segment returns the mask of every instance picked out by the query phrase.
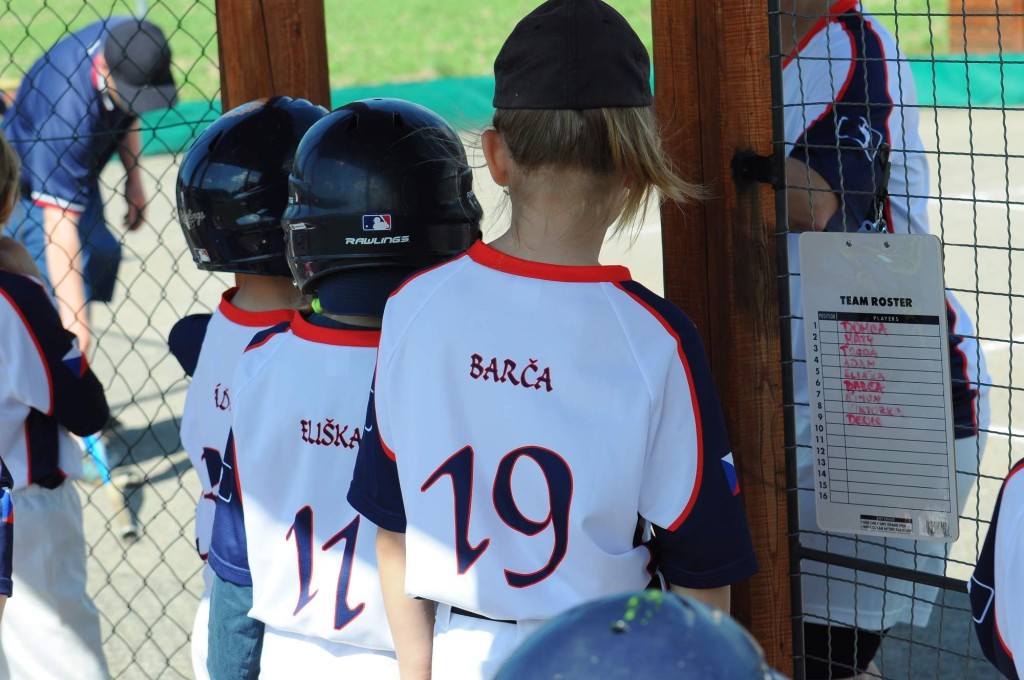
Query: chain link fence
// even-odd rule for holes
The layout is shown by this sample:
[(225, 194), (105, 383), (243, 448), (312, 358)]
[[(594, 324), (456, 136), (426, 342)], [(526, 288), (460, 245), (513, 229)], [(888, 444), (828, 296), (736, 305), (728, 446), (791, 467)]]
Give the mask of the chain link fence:
[[(97, 0), (9, 0), (0, 11), (0, 90), (9, 102), (29, 67), (62, 36), (109, 16), (134, 14), (158, 25), (169, 39), (181, 104), (143, 116), (142, 178), (148, 202), (146, 226), (129, 234), (118, 228), (125, 208), (123, 168), (112, 162), (99, 177), (107, 218), (124, 251), (113, 302), (92, 304), (93, 347), (90, 362), (105, 386), (114, 419), (102, 435), (113, 471), (112, 483), (104, 484), (93, 463), (91, 478), (79, 484), (85, 515), (89, 573), (88, 587), (100, 613), (105, 652), (114, 678), (192, 678), (188, 638), (201, 584), (201, 566), (192, 544), (192, 519), (199, 487), (177, 434), (188, 381), (165, 345), (170, 326), (186, 314), (211, 311), (231, 279), (197, 271), (186, 254), (175, 215), (173, 188), (181, 151), (218, 112), (219, 80), (214, 0)], [(986, 397), (978, 414), (985, 434), (960, 457), (961, 537), (936, 568), (914, 547), (883, 550), (859, 540), (853, 555), (794, 533), (793, 565), (837, 593), (851, 580), (889, 599), (935, 605), (927, 619), (912, 608), (889, 622), (876, 662), (884, 678), (995, 678), (995, 673), (981, 657), (974, 637), (965, 590), (1002, 478), (1020, 453), (1020, 427), (1014, 428), (1011, 411), (1020, 389), (1023, 295), (1014, 291), (1014, 276), (1022, 267), (1024, 187), (1024, 13), (1024, 0), (866, 0), (863, 6), (903, 51), (882, 56), (890, 73), (909, 73), (916, 86), (916, 103), (909, 94), (909, 82), (897, 85), (903, 97), (894, 104), (904, 121), (917, 117), (921, 149), (893, 149), (926, 158), (928, 182), (893, 191), (892, 201), (921, 206), (931, 230), (944, 242), (946, 284), (972, 321), (977, 348), (968, 361), (987, 363)], [(826, 1), (766, 0), (771, 29), (791, 37), (802, 25), (810, 31), (831, 5)], [(625, 261), (650, 288), (661, 290), (657, 218), (652, 215)], [(784, 40), (772, 60), (779, 77), (839, 56), (794, 54)], [(805, 662), (802, 609), (794, 609), (799, 667)], [(848, 620), (826, 604), (827, 615), (816, 622), (841, 626)], [(780, 121), (800, 106), (779, 92)], [(478, 183), (489, 207), (497, 202), (483, 176)], [(787, 443), (792, 460), (804, 455), (795, 436)], [(785, 409), (796, 416), (808, 405), (790, 398)], [(775, 143), (795, 142), (786, 128), (775, 130)], [(800, 364), (801, 352), (790, 352), (786, 368)], [(827, 108), (830, 98), (816, 95), (809, 102)], [(789, 492), (794, 500), (800, 486), (795, 475)], [(492, 223), (501, 211), (487, 210)]]
[[(784, 234), (792, 316), (782, 321), (793, 337), (784, 351), (789, 384), (786, 410), (793, 419), (789, 438), (792, 566), (803, 596), (793, 600), (796, 667), (831, 678), (821, 662), (849, 646), (842, 629), (858, 626), (857, 644), (870, 649), (874, 633), (884, 631), (874, 666), (886, 678), (999, 678), (981, 654), (973, 629), (967, 587), (1003, 477), (1021, 454), (1021, 427), (1013, 423), (1013, 406), (1021, 388), (1021, 302), (1020, 281), (1024, 187), (1024, 100), (1018, 87), (1024, 64), (1024, 3), (1007, 0), (885, 0), (815, 2), (780, 0), (769, 7), (770, 28), (782, 38), (771, 58), (779, 84), (774, 103), (779, 111), (773, 140), (806, 165), (787, 165), (787, 195), (791, 220)], [(952, 546), (825, 534), (814, 524), (808, 406), (799, 285), (794, 204), (817, 206), (815, 191), (831, 194), (833, 189), (807, 180), (806, 166), (826, 166), (840, 154), (875, 153), (884, 142), (892, 146), (888, 221), (897, 233), (928, 229), (942, 240), (947, 291), (963, 306), (956, 324), (967, 337), (959, 347), (968, 373), (982, 366), (971, 387), (981, 393), (974, 414), (982, 435), (957, 440), (960, 537)], [(839, 211), (860, 210), (862, 188), (877, 186), (877, 177), (861, 183), (845, 160)], [(858, 478), (852, 461), (837, 477), (852, 496)], [(865, 481), (877, 494), (882, 475)], [(850, 13), (860, 10), (869, 14), (863, 23)], [(829, 141), (820, 128), (838, 130)]]
[(62, 37), (112, 16), (140, 16), (162, 28), (173, 54), (172, 69), (182, 103), (174, 109), (144, 114), (141, 125), (145, 156), (140, 163), (147, 204), (145, 226), (129, 234), (120, 226), (126, 210), (124, 191), (125, 172), (120, 163), (110, 163), (98, 179), (108, 224), (123, 248), (123, 258), (112, 302), (90, 304), (92, 343), (89, 362), (105, 387), (113, 420), (101, 435), (112, 471), (112, 481), (103, 484), (102, 464), (86, 458), (86, 480), (77, 483), (84, 509), (88, 564), (88, 590), (99, 610), (105, 654), (114, 678), (192, 678), (189, 636), (201, 586), (201, 564), (193, 546), (192, 523), (199, 487), (177, 436), (187, 382), (178, 364), (168, 353), (166, 339), (173, 322), (189, 313), (209, 311), (229, 280), (198, 273), (183, 253), (182, 237), (174, 214), (174, 184), (181, 150), (217, 112), (214, 104), (219, 88), (214, 0), (136, 1), (12, 0), (0, 8), (0, 88), (9, 104), (28, 70)]

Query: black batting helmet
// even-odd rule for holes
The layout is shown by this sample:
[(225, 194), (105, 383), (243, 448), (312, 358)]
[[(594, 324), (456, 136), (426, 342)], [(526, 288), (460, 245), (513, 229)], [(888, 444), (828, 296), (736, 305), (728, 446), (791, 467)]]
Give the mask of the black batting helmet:
[(465, 251), (478, 236), (482, 210), (472, 190), (472, 176), (460, 138), (442, 117), (419, 105), (399, 99), (369, 99), (348, 104), (330, 113), (310, 129), (299, 145), (289, 183), (288, 206), (284, 214), (287, 259), (297, 285), (304, 294), (314, 293), (317, 279), (336, 272), (371, 267), (422, 268)]
[(280, 219), (287, 202), (287, 180), (298, 143), (310, 126), (327, 114), (326, 110), (303, 99), (275, 97), (244, 104), (225, 113), (206, 129), (187, 151), (180, 166), (176, 186), (178, 217), (195, 264), (203, 270), (283, 276), (291, 276), (284, 255), (284, 242)]

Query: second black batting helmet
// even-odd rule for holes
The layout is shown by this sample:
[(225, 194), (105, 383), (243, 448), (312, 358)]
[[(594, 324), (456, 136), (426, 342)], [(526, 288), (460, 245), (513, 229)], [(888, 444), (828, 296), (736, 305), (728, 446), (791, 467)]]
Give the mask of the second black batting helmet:
[(297, 285), (304, 294), (314, 293), (317, 279), (336, 272), (369, 267), (404, 267), (415, 269), (439, 262), (467, 249), (478, 236), (482, 210), (472, 190), (472, 173), (459, 137), (443, 118), (421, 106), (399, 99), (371, 99), (353, 102), (330, 113), (310, 129), (299, 146), (290, 179), (289, 203), (284, 215), (288, 262)]
[(304, 133), (327, 113), (325, 109), (302, 99), (276, 97), (247, 103), (226, 112), (205, 130), (187, 151), (179, 169), (176, 188), (178, 218), (195, 264), (203, 270), (285, 276), (291, 275), (284, 256), (284, 238), (281, 226), (281, 217), (287, 202), (287, 183), (296, 149)]

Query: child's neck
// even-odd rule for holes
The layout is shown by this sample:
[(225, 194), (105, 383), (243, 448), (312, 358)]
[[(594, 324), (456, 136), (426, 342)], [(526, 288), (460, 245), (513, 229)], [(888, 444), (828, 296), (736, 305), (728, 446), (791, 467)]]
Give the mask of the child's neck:
[(291, 279), (282, 277), (239, 273), (235, 275), (236, 283), (238, 290), (230, 302), (243, 311), (258, 312), (296, 308), (300, 301), (301, 297)]
[(497, 250), (517, 258), (548, 264), (579, 266), (591, 266), (599, 264), (599, 255), (608, 229), (614, 221), (621, 203), (622, 184), (610, 179), (603, 191), (594, 191), (596, 182), (580, 179), (578, 173), (543, 168), (532, 173), (511, 190), (511, 224), (509, 230), (489, 244)]

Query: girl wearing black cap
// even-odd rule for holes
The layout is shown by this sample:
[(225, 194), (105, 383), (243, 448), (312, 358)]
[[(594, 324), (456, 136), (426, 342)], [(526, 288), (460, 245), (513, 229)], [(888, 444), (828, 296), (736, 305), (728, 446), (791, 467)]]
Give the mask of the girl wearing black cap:
[(381, 337), (374, 392), (349, 501), (379, 527), (377, 547), (386, 605), (403, 678), (492, 678), (504, 658), (541, 623), (587, 600), (644, 587), (653, 581), (728, 610), (730, 585), (757, 570), (721, 410), (697, 330), (680, 310), (632, 280), (624, 267), (599, 265), (599, 252), (608, 232), (636, 224), (654, 193), (675, 201), (697, 200), (701, 190), (677, 177), (664, 157), (652, 105), (647, 52), (633, 30), (615, 10), (599, 0), (550, 0), (519, 22), (496, 59), (495, 121), (481, 141), (491, 177), (508, 191), (511, 222), (503, 236), (406, 282), (387, 302)]

